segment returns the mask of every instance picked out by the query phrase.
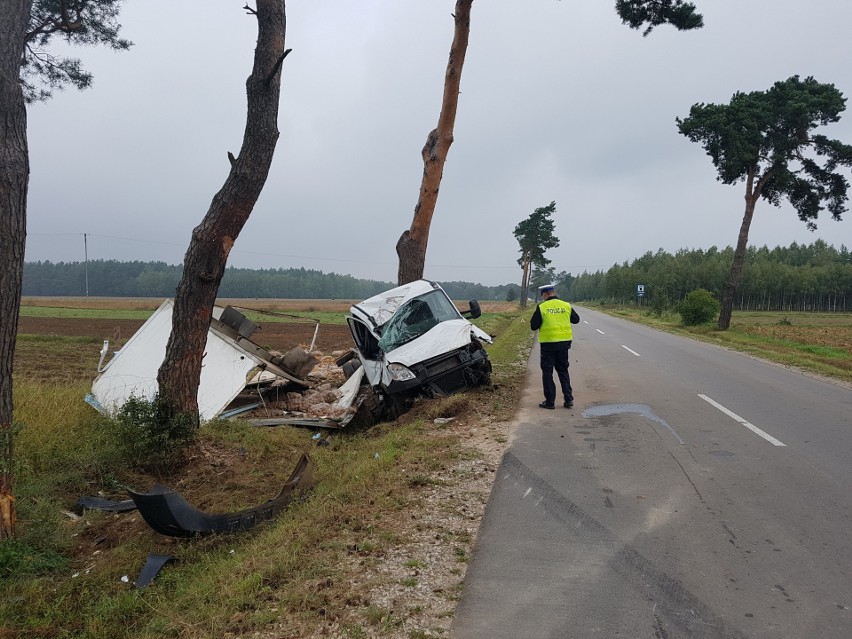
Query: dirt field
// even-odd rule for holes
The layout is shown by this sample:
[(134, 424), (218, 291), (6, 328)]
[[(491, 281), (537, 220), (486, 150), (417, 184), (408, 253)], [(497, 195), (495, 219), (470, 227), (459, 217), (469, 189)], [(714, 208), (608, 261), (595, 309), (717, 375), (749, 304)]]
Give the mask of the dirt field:
[[(144, 320), (43, 317), (23, 317), (19, 318), (18, 334), (84, 337), (100, 340), (109, 339), (112, 347), (119, 347), (142, 326)], [(284, 352), (295, 346), (309, 346), (313, 338), (314, 324), (306, 322), (296, 322), (260, 321), (261, 329), (251, 337), (252, 341), (265, 348)], [(273, 299), (219, 299), (216, 304), (280, 312), (314, 312), (347, 313), (352, 304), (352, 300), (295, 300)], [(155, 310), (163, 301), (157, 298), (61, 298), (29, 297), (22, 300), (22, 306), (33, 306), (66, 308)], [(354, 347), (347, 325), (321, 323), (314, 349), (326, 354)], [(483, 312), (502, 312), (513, 306), (508, 302), (481, 302)], [(457, 302), (458, 308), (467, 308), (465, 303)]]
[[(26, 317), (21, 317), (18, 326), (19, 334), (49, 335), (83, 337), (90, 337), (96, 339), (109, 339), (113, 345), (121, 344), (132, 336), (144, 323), (140, 320), (104, 319), (81, 319)], [(284, 352), (297, 345), (309, 346), (313, 337), (314, 325), (307, 323), (268, 322), (250, 339), (265, 348)], [(347, 326), (327, 324), (321, 324), (317, 337), (315, 348), (324, 353), (348, 349), (353, 346), (352, 338)]]
[[(63, 308), (114, 309), (155, 310), (163, 303), (163, 298), (75, 297), (24, 297), (21, 302), (22, 306), (51, 306)], [(236, 298), (218, 298), (215, 303), (220, 306), (231, 305), (262, 310), (285, 311), (314, 311), (347, 312), (355, 300), (315, 299)]]

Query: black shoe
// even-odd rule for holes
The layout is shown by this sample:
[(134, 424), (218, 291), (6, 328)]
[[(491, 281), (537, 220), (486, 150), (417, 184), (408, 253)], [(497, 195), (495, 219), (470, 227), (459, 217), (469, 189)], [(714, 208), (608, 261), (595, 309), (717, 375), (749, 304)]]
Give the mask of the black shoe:
[(554, 404), (550, 404), (546, 402), (543, 402), (538, 405), (540, 408), (549, 409), (555, 409), (555, 408)]
[(564, 407), (567, 408), (572, 408), (574, 405), (573, 401), (565, 401), (564, 403)]

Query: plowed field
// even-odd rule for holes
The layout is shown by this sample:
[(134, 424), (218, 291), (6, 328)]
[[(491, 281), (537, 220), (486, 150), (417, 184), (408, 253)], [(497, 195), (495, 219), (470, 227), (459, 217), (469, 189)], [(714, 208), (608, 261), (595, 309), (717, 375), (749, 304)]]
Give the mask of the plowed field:
[[(49, 318), (37, 317), (21, 317), (18, 326), (19, 334), (51, 335), (64, 336), (89, 337), (122, 343), (132, 336), (143, 324), (143, 320)], [(306, 346), (310, 345), (316, 325), (309, 323), (267, 322), (250, 338), (256, 343), (268, 349), (285, 351), (295, 346)], [(348, 349), (353, 346), (352, 337), (346, 325), (321, 324), (317, 336), (315, 348), (324, 353), (329, 354), (334, 351)]]

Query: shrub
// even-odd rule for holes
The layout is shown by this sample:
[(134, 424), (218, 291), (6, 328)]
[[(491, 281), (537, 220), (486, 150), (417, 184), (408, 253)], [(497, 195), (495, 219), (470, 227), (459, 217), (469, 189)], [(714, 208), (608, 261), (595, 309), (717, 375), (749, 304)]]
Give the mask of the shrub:
[(657, 318), (661, 318), (663, 314), (670, 306), (670, 301), (668, 296), (664, 294), (653, 296), (651, 300), (651, 306), (653, 313)]
[(685, 299), (677, 305), (676, 312), (681, 315), (682, 323), (687, 326), (695, 326), (712, 321), (718, 314), (720, 310), (720, 302), (714, 297), (712, 293), (704, 289), (696, 289), (686, 295)]
[(197, 430), (197, 421), (194, 415), (186, 413), (177, 413), (171, 405), (159, 399), (150, 402), (142, 398), (131, 397), (122, 407), (113, 422), (120, 454), (134, 467), (157, 473), (167, 472), (173, 469), (181, 463), (187, 448), (195, 441)]

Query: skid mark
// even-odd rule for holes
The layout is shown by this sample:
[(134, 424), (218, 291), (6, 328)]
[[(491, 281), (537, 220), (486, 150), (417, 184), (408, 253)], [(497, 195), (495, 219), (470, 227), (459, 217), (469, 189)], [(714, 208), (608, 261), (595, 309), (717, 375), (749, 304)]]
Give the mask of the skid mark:
[(638, 589), (658, 603), (657, 611), (682, 632), (691, 639), (745, 639), (746, 635), (731, 627), (685, 588), (683, 584), (660, 570), (650, 561), (627, 544), (609, 562), (610, 567)]
[(537, 493), (538, 502), (546, 512), (565, 525), (566, 531), (579, 541), (589, 543), (597, 543), (610, 547), (614, 554), (607, 565), (633, 587), (656, 603), (656, 611), (673, 626), (681, 630), (691, 639), (746, 639), (746, 635), (733, 628), (690, 592), (678, 581), (659, 569), (629, 544), (620, 546), (616, 536), (606, 527), (554, 488), (509, 451), (505, 453), (501, 462), (502, 471), (501, 477), (511, 478), (525, 487), (526, 491)]

